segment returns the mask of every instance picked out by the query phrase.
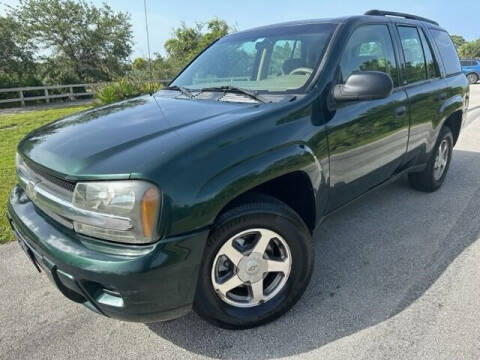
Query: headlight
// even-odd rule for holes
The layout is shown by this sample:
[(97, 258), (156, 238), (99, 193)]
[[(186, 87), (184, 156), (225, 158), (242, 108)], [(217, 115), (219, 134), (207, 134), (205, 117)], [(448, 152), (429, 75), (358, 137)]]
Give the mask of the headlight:
[(151, 243), (157, 239), (157, 220), (159, 216), (161, 198), (159, 190), (153, 185), (147, 182), (131, 180), (133, 181), (117, 181), (83, 182), (77, 183), (73, 195), (73, 206), (79, 209), (85, 210), (93, 217), (97, 216), (102, 219), (101, 226), (94, 226), (90, 220), (88, 224), (75, 219), (73, 224), (76, 232), (93, 237), (124, 243)]
[(25, 172), (25, 163), (23, 159), (19, 154), (20, 153), (16, 152), (15, 157), (15, 168), (17, 173), (21, 174)]

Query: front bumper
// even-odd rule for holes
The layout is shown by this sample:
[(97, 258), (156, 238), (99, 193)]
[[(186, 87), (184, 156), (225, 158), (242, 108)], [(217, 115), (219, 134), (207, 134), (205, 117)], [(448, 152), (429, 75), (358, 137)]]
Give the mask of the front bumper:
[(202, 256), (209, 230), (199, 231), (188, 235), (165, 239), (151, 245), (136, 246), (110, 243), (92, 239), (77, 234), (53, 221), (36, 208), (18, 185), (13, 190), (9, 199), (7, 215), (17, 238), (39, 266), (49, 277), (63, 294), (71, 300), (80, 303), (97, 312), (110, 317), (128, 321), (149, 322), (173, 319), (182, 316), (191, 310)]

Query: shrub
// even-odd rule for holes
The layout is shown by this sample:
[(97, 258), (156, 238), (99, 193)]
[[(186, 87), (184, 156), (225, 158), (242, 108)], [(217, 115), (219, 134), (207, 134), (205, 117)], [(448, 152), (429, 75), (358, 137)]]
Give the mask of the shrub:
[(102, 85), (96, 90), (96, 99), (103, 104), (107, 104), (150, 93), (153, 93), (162, 87), (161, 83), (152, 82), (135, 81), (127, 78), (123, 78), (115, 82)]

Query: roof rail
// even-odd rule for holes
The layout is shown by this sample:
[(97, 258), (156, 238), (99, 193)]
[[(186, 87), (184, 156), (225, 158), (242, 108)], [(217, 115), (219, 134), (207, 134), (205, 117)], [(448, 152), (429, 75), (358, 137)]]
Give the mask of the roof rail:
[(422, 21), (434, 24), (438, 26), (439, 24), (435, 21), (426, 18), (413, 15), (405, 13), (389, 11), (377, 10), (370, 10), (366, 12), (365, 11), (364, 15), (383, 16), (388, 16), (403, 17), (403, 18), (415, 20)]

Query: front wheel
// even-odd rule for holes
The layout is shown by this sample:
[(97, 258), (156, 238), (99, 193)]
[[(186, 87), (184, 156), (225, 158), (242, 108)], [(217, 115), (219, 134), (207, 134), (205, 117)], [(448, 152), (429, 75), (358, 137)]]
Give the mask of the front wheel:
[(194, 310), (206, 320), (224, 328), (241, 329), (254, 327), (274, 320), (290, 309), (300, 297), (308, 284), (312, 272), (313, 262), (312, 240), (308, 229), (300, 217), (290, 208), (280, 201), (263, 195), (259, 196), (228, 211), (220, 217), (208, 240), (200, 273), (194, 305)]
[(435, 147), (431, 157), (423, 171), (418, 173), (409, 173), (409, 179), (410, 185), (415, 189), (426, 192), (432, 192), (438, 189), (443, 183), (449, 168), (453, 150), (453, 136), (449, 127), (444, 126), (441, 130)]

